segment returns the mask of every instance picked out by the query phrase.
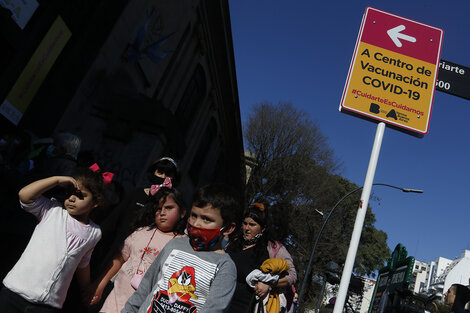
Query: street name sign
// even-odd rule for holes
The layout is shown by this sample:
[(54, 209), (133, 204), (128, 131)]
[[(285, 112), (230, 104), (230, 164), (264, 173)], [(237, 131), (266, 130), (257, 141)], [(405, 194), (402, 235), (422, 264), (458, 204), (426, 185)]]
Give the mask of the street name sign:
[(440, 59), (438, 78), (436, 84), (436, 89), (443, 92), (457, 96), (470, 100), (470, 68), (447, 61)]
[(424, 134), (428, 132), (440, 56), (443, 30), (370, 7), (367, 7), (363, 17), (348, 75), (341, 99), (340, 110), (359, 114), (368, 118), (388, 123), (408, 131)]

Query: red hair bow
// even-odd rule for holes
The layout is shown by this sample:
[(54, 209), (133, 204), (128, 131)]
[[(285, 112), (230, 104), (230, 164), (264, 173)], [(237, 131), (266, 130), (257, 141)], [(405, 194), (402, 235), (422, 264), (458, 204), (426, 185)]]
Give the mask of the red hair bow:
[(172, 188), (172, 183), (170, 177), (166, 177), (163, 183), (159, 185), (152, 185), (150, 188), (150, 193), (152, 196), (156, 194), (160, 189), (161, 187)]
[[(114, 174), (110, 172), (105, 172), (101, 173), (101, 174), (105, 184), (110, 184), (114, 176)], [(94, 172), (96, 172), (100, 170), (100, 168), (97, 163), (94, 163), (93, 165), (88, 168)]]

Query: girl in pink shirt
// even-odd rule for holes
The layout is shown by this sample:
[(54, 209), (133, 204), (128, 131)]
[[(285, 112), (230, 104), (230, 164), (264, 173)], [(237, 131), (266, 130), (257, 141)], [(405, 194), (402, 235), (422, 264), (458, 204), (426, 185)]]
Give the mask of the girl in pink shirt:
[(128, 299), (137, 288), (141, 278), (158, 254), (171, 239), (184, 233), (186, 211), (184, 207), (181, 195), (176, 189), (172, 188), (171, 179), (167, 177), (161, 185), (153, 185), (150, 190), (149, 198), (132, 226), (135, 231), (126, 239), (122, 248), (115, 256), (102, 275), (93, 283), (90, 295), (90, 305), (98, 303), (107, 284), (114, 275), (118, 274), (114, 282), (114, 288), (106, 299), (100, 312), (120, 312)]

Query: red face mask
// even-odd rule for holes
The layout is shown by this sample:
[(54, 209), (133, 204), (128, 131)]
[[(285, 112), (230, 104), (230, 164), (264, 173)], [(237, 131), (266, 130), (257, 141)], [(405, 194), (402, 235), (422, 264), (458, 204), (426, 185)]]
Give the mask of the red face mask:
[(216, 245), (222, 235), (221, 233), (223, 228), (215, 228), (213, 229), (201, 228), (190, 225), (188, 221), (186, 230), (189, 238), (190, 239), (190, 243), (193, 249), (198, 251), (201, 250), (208, 250), (215, 245)]

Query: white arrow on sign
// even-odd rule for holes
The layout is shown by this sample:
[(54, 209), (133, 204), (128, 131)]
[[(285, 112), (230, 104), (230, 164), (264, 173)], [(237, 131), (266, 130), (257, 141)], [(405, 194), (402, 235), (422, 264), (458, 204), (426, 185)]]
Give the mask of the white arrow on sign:
[(397, 47), (402, 47), (402, 44), (399, 39), (400, 39), (412, 42), (416, 42), (416, 38), (399, 32), (405, 30), (405, 26), (404, 25), (400, 25), (398, 26), (388, 30), (387, 33)]

